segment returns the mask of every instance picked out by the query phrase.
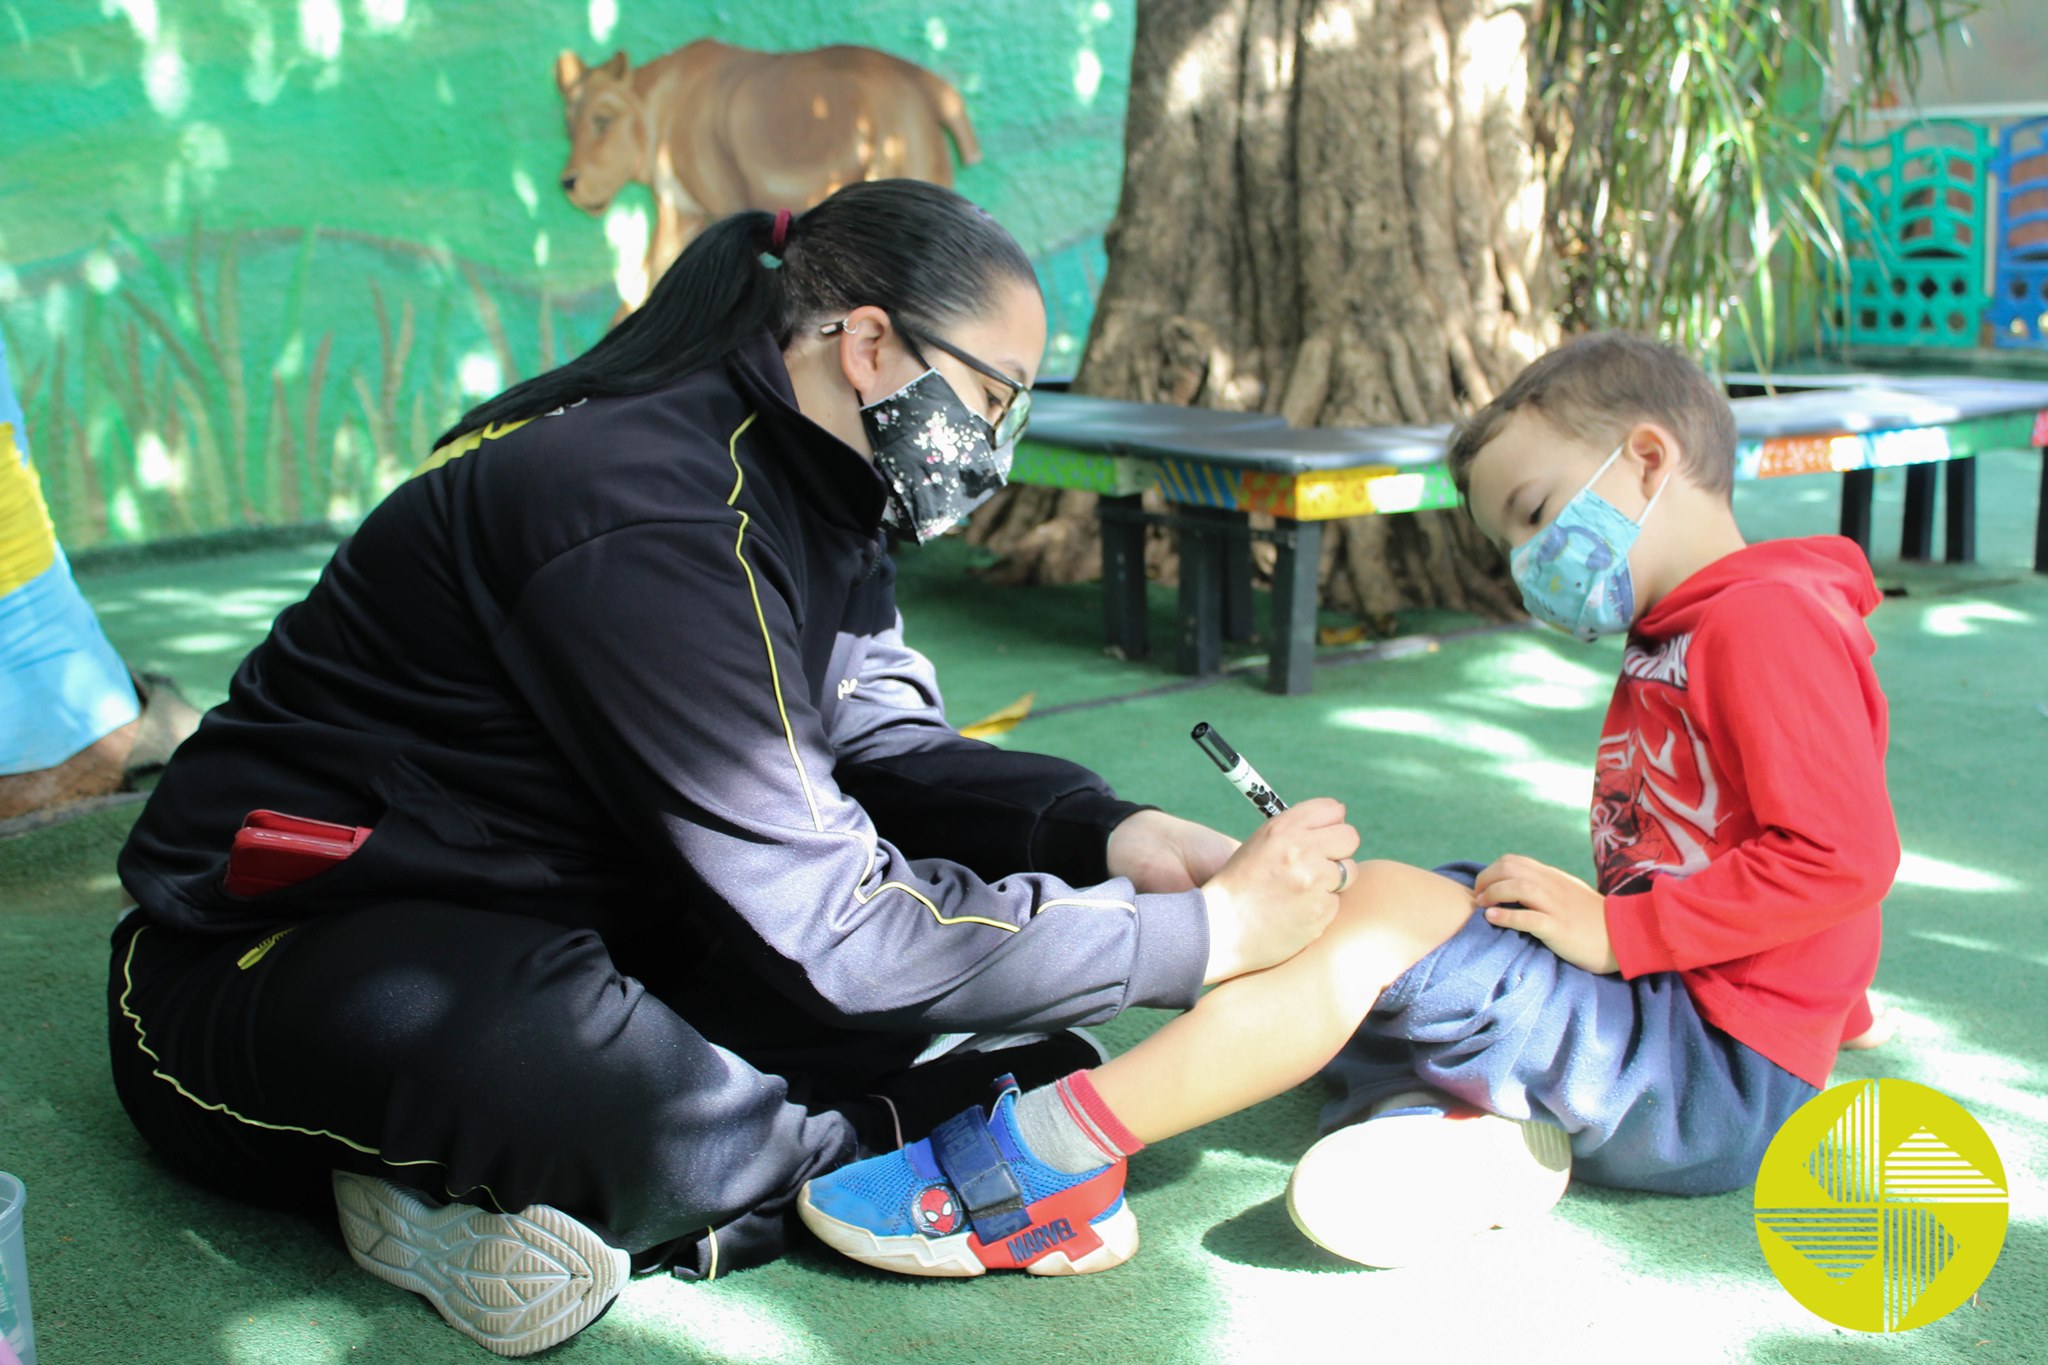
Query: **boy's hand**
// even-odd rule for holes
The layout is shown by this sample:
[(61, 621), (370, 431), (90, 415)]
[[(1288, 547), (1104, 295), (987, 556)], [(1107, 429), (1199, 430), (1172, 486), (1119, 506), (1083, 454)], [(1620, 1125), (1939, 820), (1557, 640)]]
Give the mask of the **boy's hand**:
[(1490, 923), (1532, 934), (1564, 960), (1596, 974), (1612, 974), (1619, 970), (1606, 926), (1603, 895), (1582, 879), (1525, 856), (1509, 854), (1497, 860), (1478, 875), (1474, 889)]
[(1116, 826), (1107, 843), (1107, 867), (1111, 875), (1129, 878), (1138, 893), (1185, 892), (1212, 880), (1237, 850), (1239, 841), (1208, 827), (1154, 809), (1134, 813)]
[(1360, 834), (1345, 821), (1345, 807), (1328, 797), (1303, 801), (1263, 823), (1204, 886), (1210, 934), (1210, 950), (1204, 985), (1287, 961), (1324, 931), (1339, 910), (1339, 891), (1353, 879), (1351, 859), (1360, 847)]

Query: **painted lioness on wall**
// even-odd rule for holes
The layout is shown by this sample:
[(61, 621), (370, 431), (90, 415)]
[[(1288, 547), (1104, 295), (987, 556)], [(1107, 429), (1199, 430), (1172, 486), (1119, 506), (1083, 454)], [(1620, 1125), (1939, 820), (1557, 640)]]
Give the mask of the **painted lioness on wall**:
[(603, 212), (629, 180), (651, 185), (658, 215), (645, 262), (649, 287), (695, 235), (715, 218), (746, 209), (807, 209), (844, 184), (867, 179), (911, 177), (951, 186), (954, 168), (949, 134), (965, 166), (980, 161), (980, 147), (957, 89), (928, 70), (879, 50), (843, 45), (789, 53), (760, 52), (702, 39), (634, 68), (622, 51), (593, 67), (571, 52), (560, 54), (555, 70), (572, 145), (560, 184), (572, 202), (594, 215)]

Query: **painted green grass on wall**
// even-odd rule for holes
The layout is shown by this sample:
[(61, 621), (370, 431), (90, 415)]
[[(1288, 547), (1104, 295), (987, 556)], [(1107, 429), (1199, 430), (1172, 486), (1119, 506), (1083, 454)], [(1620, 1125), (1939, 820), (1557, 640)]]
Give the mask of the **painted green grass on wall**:
[[(83, 268), (73, 324), (49, 336), (40, 358), (14, 325), (29, 309), (8, 318), (9, 355), (29, 357), (16, 373), (27, 422), (61, 537), (73, 549), (248, 526), (353, 520), (418, 462), (439, 432), (472, 401), (513, 378), (555, 363), (560, 345), (580, 346), (599, 334), (612, 304), (601, 292), (558, 306), (555, 300), (411, 244), (370, 242), (323, 232), (209, 234), (195, 224), (172, 255), (116, 221), (110, 241)], [(316, 285), (337, 277), (356, 286), (341, 297)]]
[[(354, 521), (425, 456), (438, 434), (473, 402), (584, 349), (608, 323), (615, 300), (603, 287), (563, 299), (424, 246), (320, 229), (209, 233), (196, 223), (182, 238), (152, 243), (116, 220), (107, 241), (75, 268), (32, 279), (27, 305), (0, 315), (35, 454), (61, 538), (72, 549), (255, 526)], [(1056, 335), (1046, 370), (1076, 360), (1102, 267), (1100, 239), (1089, 236), (1045, 255), (1039, 262)], [(43, 330), (52, 315), (66, 319), (61, 329)]]

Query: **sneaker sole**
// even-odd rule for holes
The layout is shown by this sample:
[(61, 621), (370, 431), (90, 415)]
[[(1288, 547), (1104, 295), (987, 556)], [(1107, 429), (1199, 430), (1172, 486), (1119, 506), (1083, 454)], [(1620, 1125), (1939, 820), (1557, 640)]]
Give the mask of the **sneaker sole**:
[(341, 1229), (352, 1259), (370, 1274), (426, 1298), (448, 1323), (494, 1353), (515, 1357), (533, 1354), (574, 1336), (606, 1311), (630, 1276), (630, 1256), (602, 1241), (590, 1228), (552, 1207), (536, 1204), (516, 1214), (497, 1214), (460, 1203), (436, 1207), (391, 1182), (336, 1171), (333, 1184)]
[[(833, 1250), (863, 1264), (905, 1275), (958, 1278), (984, 1275), (988, 1269), (973, 1250), (971, 1231), (944, 1237), (928, 1237), (917, 1234), (882, 1236), (829, 1216), (813, 1206), (808, 1182), (798, 1202), (799, 1216), (812, 1233)], [(1022, 1268), (1029, 1274), (1045, 1276), (1067, 1276), (1097, 1273), (1116, 1267), (1135, 1255), (1139, 1247), (1138, 1223), (1127, 1201), (1107, 1217), (1091, 1225), (1102, 1244), (1078, 1258), (1056, 1250)]]
[(1299, 1231), (1326, 1250), (1362, 1265), (1390, 1268), (1431, 1260), (1455, 1252), (1484, 1231), (1541, 1215), (1556, 1205), (1569, 1183), (1571, 1153), (1568, 1135), (1551, 1123), (1524, 1123), (1489, 1114), (1452, 1119), (1437, 1115), (1397, 1115), (1355, 1124), (1322, 1138), (1298, 1163), (1288, 1184), (1287, 1209)]

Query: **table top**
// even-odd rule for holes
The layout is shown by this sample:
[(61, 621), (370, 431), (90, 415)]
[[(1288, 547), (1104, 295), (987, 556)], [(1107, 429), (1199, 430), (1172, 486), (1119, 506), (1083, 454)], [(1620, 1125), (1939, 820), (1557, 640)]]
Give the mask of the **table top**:
[[(1420, 468), (1441, 463), (1453, 425), (1289, 428), (1276, 416), (1173, 407), (1049, 393), (1036, 397), (1027, 439), (1084, 450), (1196, 462), (1270, 473), (1298, 474), (1373, 466)], [(1740, 440), (1749, 441), (1934, 427), (1985, 417), (2048, 409), (2048, 383), (2005, 379), (1844, 375), (1839, 383), (1819, 383), (1826, 376), (1800, 376), (1797, 381), (1814, 385), (1797, 392), (1732, 400)]]
[(1780, 437), (1875, 432), (1950, 425), (1961, 421), (2048, 409), (2048, 382), (1965, 378), (1920, 379), (1888, 378), (1879, 384), (1821, 389), (1733, 400), (1739, 435), (1747, 441)]
[(1156, 437), (1132, 440), (1128, 452), (1158, 458), (1180, 458), (1261, 471), (1294, 474), (1371, 466), (1424, 467), (1441, 463), (1454, 426), (1448, 423), (1432, 426), (1291, 428), (1283, 426), (1208, 433), (1162, 433)]
[(1027, 440), (1106, 453), (1131, 453), (1139, 443), (1192, 436), (1265, 429), (1285, 429), (1284, 420), (1276, 414), (1232, 411), (1101, 398), (1058, 390), (1034, 390)]
[(2012, 394), (2023, 398), (2048, 393), (2048, 379), (2031, 379), (2012, 376), (1957, 373), (1943, 375), (1869, 370), (1861, 371), (1794, 373), (1730, 372), (1720, 378), (1728, 387), (1775, 388), (1782, 394), (1818, 389), (1878, 388), (1936, 394), (1974, 392)]

